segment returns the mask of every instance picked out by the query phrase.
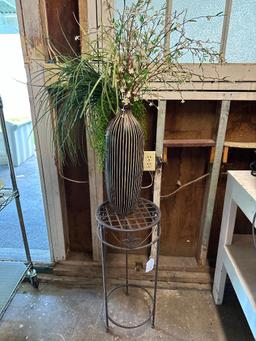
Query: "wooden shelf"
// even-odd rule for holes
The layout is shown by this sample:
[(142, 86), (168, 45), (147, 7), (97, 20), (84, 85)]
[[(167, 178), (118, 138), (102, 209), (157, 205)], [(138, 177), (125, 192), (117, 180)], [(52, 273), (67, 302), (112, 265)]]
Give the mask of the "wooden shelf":
[(165, 140), (164, 141), (164, 147), (211, 147), (215, 146), (215, 141), (212, 139), (167, 139)]
[(256, 142), (237, 142), (225, 141), (224, 144), (223, 157), (222, 161), (223, 163), (227, 163), (228, 161), (229, 148), (233, 148), (248, 149), (256, 149)]
[(235, 148), (252, 149), (256, 149), (256, 142), (237, 142), (225, 141), (224, 144), (225, 147), (231, 148)]
[(234, 288), (254, 337), (256, 337), (256, 274), (255, 270), (256, 266), (256, 251), (253, 245), (252, 236), (250, 235), (233, 235), (233, 244), (224, 246), (224, 265), (227, 272)]
[(171, 147), (172, 148), (180, 148), (184, 147), (188, 148), (199, 147), (211, 147), (210, 163), (212, 163), (214, 158), (215, 148), (215, 141), (212, 139), (167, 139), (163, 141), (163, 163), (167, 163), (168, 160), (167, 149)]

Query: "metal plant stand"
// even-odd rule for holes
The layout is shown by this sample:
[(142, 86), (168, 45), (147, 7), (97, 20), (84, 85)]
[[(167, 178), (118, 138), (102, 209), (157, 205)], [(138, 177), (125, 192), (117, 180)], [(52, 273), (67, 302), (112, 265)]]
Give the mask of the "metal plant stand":
[[(110, 321), (117, 326), (124, 328), (136, 328), (141, 326), (150, 321), (153, 329), (155, 325), (156, 300), (158, 267), (159, 253), (160, 235), (160, 210), (155, 204), (148, 200), (140, 198), (134, 212), (125, 217), (117, 214), (113, 209), (108, 201), (105, 202), (98, 207), (96, 211), (96, 217), (98, 228), (98, 236), (101, 242), (102, 260), (102, 272), (103, 280), (104, 300), (105, 316), (106, 330), (108, 331)], [(148, 315), (145, 320), (135, 325), (128, 324), (124, 325), (118, 322), (109, 314), (108, 303), (110, 296), (114, 294), (117, 290), (123, 288), (127, 296), (129, 293), (129, 288), (140, 288), (142, 293), (148, 296), (152, 304)], [(157, 245), (157, 249), (155, 263), (154, 284), (153, 295), (144, 287), (140, 285), (129, 283), (128, 268), (128, 254), (137, 250), (151, 247), (155, 242)], [(107, 260), (106, 257), (107, 247), (117, 249), (125, 254), (125, 283), (115, 287), (108, 291), (106, 265)], [(152, 240), (153, 231), (156, 231), (156, 238)]]
[(15, 261), (0, 261), (0, 318), (2, 317), (18, 286), (26, 276), (30, 279), (31, 284), (37, 289), (39, 284), (36, 271), (33, 267), (29, 248), (21, 206), (19, 197), (19, 193), (17, 185), (11, 153), (5, 121), (4, 117), (2, 100), (0, 96), (0, 126), (2, 130), (3, 138), (7, 155), (11, 179), (12, 184), (12, 188), (6, 188), (4, 187), (0, 188), (0, 212), (10, 203), (15, 200), (21, 231), (27, 261), (26, 263)]

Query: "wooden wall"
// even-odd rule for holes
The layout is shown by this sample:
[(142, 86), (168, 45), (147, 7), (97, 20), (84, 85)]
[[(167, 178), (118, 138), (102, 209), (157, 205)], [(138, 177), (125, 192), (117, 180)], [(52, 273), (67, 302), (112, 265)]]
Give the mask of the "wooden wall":
[[(89, 183), (76, 183), (65, 180), (65, 190), (68, 230), (68, 243), (70, 251), (76, 251), (88, 253), (92, 253), (91, 234), (91, 223), (90, 208), (89, 187)], [(78, 21), (78, 2), (75, 0), (45, 0), (46, 6), (48, 29), (49, 38), (54, 47), (63, 54), (69, 56), (80, 53), (80, 42), (74, 37), (79, 36), (80, 32)], [(88, 170), (87, 163), (82, 160), (80, 165), (75, 167), (69, 164), (66, 164), (63, 169), (64, 176), (68, 178), (84, 182), (84, 181), (88, 181)], [(86, 152), (86, 138), (84, 138), (84, 148)]]
[(60, 52), (66, 55), (75, 54), (75, 53), (79, 54), (80, 50), (80, 45), (79, 40), (75, 39), (75, 37), (79, 36), (80, 32), (78, 21), (78, 0), (45, 0), (47, 18), (49, 39), (52, 45)]
[[(200, 228), (200, 220), (207, 180), (203, 180), (188, 187), (174, 196), (166, 199), (161, 200), (162, 226), (161, 247), (161, 254), (171, 256), (195, 256)], [(185, 139), (216, 138), (218, 119), (217, 110), (219, 103), (214, 101), (188, 101), (183, 104), (179, 102), (168, 102), (165, 132), (165, 139), (178, 138)], [(167, 194), (178, 188), (177, 181), (183, 184), (206, 173), (209, 166), (209, 148), (168, 148), (168, 164), (164, 165), (162, 185), (162, 194)], [(247, 169), (255, 154), (253, 150), (243, 149), (230, 149), (228, 163), (222, 166), (222, 173), (219, 180), (209, 248), (209, 256), (215, 259), (217, 249), (227, 174), (222, 174), (232, 169)], [(256, 142), (256, 102), (232, 102), (226, 136), (226, 141), (241, 142)], [(236, 225), (237, 232), (249, 232), (248, 223), (241, 212), (239, 212)]]
[[(206, 183), (206, 179), (192, 185), (170, 198), (161, 200), (162, 225), (161, 246), (161, 254), (168, 256), (195, 256), (198, 242), (201, 215)], [(169, 101), (167, 105), (167, 112), (165, 132), (165, 138), (196, 139), (207, 139), (216, 137), (219, 114), (218, 110), (220, 102), (214, 101), (188, 101), (183, 104), (179, 101)], [(65, 180), (65, 190), (68, 221), (69, 250), (91, 253), (92, 248), (90, 224), (91, 220), (89, 198), (89, 184), (76, 184)], [(177, 181), (183, 184), (208, 172), (210, 148), (205, 147), (195, 148), (168, 148), (168, 163), (163, 166), (162, 194), (170, 193), (178, 188)], [(76, 0), (46, 0), (46, 6), (49, 36), (54, 45), (63, 53), (70, 55), (79, 52), (79, 42), (74, 37), (79, 35), (79, 27), (75, 20), (78, 16), (78, 5)], [(256, 106), (254, 102), (232, 102), (226, 140), (231, 141), (256, 142)], [(221, 173), (219, 181), (210, 242), (209, 255), (214, 258), (216, 254), (225, 187), (226, 175)], [(228, 169), (247, 169), (254, 155), (252, 150), (231, 149), (229, 155), (228, 164), (222, 167), (222, 173)], [(157, 114), (155, 109), (148, 108), (147, 137), (145, 150), (155, 150), (156, 123)], [(64, 166), (64, 175), (77, 180), (81, 179), (86, 180), (88, 176), (87, 166), (85, 162), (79, 167)], [(243, 232), (248, 230), (247, 223), (241, 213), (238, 218), (237, 229), (239, 225), (245, 226)], [(147, 198), (152, 199), (152, 189), (142, 190), (142, 195)], [(144, 186), (150, 182), (150, 177), (145, 173), (143, 180)]]
[[(194, 256), (196, 252), (197, 242), (199, 235), (201, 214), (206, 182), (206, 180), (203, 180), (190, 186), (169, 198), (163, 198), (161, 201), (162, 225), (161, 248), (161, 254), (175, 256)], [(207, 139), (214, 138), (216, 134), (217, 122), (216, 108), (217, 102), (193, 101), (188, 101), (183, 104), (179, 101), (168, 102), (165, 131), (165, 139)], [(172, 192), (178, 188), (177, 181), (182, 185), (206, 173), (207, 173), (209, 158), (209, 148), (168, 148), (168, 163), (164, 165), (162, 183), (162, 194), (167, 194)]]

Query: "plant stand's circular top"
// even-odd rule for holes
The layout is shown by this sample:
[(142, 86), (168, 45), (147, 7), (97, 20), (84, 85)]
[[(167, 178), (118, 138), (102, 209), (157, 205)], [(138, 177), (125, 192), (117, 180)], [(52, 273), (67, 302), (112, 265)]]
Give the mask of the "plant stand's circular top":
[(113, 248), (124, 250), (134, 250), (148, 247), (153, 244), (158, 240), (159, 236), (154, 240), (148, 239), (152, 234), (154, 227), (160, 223), (160, 210), (154, 203), (144, 198), (140, 198), (133, 212), (127, 216), (123, 216), (116, 213), (108, 201), (105, 202), (98, 207), (96, 213), (96, 218), (98, 226), (98, 237), (103, 243)]

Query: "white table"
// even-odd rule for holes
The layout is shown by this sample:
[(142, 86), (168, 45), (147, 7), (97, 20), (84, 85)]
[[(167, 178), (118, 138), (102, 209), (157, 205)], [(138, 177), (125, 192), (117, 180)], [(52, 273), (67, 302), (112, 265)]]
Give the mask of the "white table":
[(216, 304), (222, 304), (227, 273), (228, 274), (254, 337), (256, 339), (256, 249), (253, 244), (251, 230), (248, 231), (249, 235), (233, 235), (237, 208), (238, 206), (252, 223), (256, 208), (256, 177), (251, 176), (250, 171), (229, 171), (228, 175), (226, 191), (223, 211), (221, 228), (217, 260), (213, 288), (213, 295)]

